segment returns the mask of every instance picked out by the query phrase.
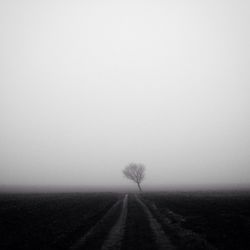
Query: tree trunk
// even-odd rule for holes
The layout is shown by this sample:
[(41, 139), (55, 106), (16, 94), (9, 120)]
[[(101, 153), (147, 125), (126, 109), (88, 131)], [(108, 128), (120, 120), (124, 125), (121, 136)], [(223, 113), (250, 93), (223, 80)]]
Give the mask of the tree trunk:
[(141, 183), (137, 183), (138, 187), (140, 192), (142, 192), (142, 190), (140, 184)]

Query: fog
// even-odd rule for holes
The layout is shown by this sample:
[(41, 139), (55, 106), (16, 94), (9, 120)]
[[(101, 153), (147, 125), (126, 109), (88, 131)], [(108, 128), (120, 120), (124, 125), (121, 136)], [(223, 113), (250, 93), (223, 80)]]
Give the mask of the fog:
[(143, 187), (239, 187), (248, 185), (250, 181), (250, 38), (250, 1), (224, 0), (214, 1), (192, 0), (188, 1), (132, 0), (120, 1), (76, 0), (66, 1), (2, 0), (0, 6), (0, 186), (51, 186), (106, 187), (133, 187), (133, 183), (122, 177), (122, 169), (131, 162), (143, 163), (146, 167), (146, 176)]

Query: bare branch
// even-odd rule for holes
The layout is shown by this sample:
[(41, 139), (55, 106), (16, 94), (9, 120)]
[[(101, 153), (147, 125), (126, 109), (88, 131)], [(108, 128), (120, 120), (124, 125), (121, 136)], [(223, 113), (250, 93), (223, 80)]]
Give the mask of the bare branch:
[(145, 176), (145, 166), (142, 164), (131, 163), (125, 167), (123, 171), (124, 176), (129, 179), (137, 183), (139, 190), (141, 191), (140, 183), (142, 182)]

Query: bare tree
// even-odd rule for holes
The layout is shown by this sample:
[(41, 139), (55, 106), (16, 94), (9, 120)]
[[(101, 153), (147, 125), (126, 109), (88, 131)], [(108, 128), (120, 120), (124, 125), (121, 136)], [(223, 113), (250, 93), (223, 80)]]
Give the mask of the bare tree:
[(139, 191), (142, 191), (140, 184), (143, 180), (145, 176), (145, 166), (142, 164), (131, 163), (125, 167), (123, 171), (124, 176), (129, 179), (133, 181), (138, 185)]

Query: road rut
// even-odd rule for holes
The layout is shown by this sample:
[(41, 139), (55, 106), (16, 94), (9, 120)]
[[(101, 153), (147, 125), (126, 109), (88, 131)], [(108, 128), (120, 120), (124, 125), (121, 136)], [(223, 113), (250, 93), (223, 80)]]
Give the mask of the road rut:
[(123, 204), (121, 214), (118, 220), (111, 230), (109, 234), (102, 247), (102, 250), (116, 250), (121, 249), (121, 246), (125, 228), (125, 224), (127, 215), (127, 211), (128, 195), (126, 194), (123, 200)]
[(140, 204), (142, 208), (147, 215), (150, 225), (151, 228), (154, 235), (155, 241), (158, 249), (160, 250), (164, 250), (169, 249), (167, 250), (172, 250), (176, 249), (172, 244), (162, 228), (162, 227), (157, 221), (152, 214), (148, 208), (144, 203), (138, 196), (139, 195), (135, 195), (135, 197), (136, 201)]

